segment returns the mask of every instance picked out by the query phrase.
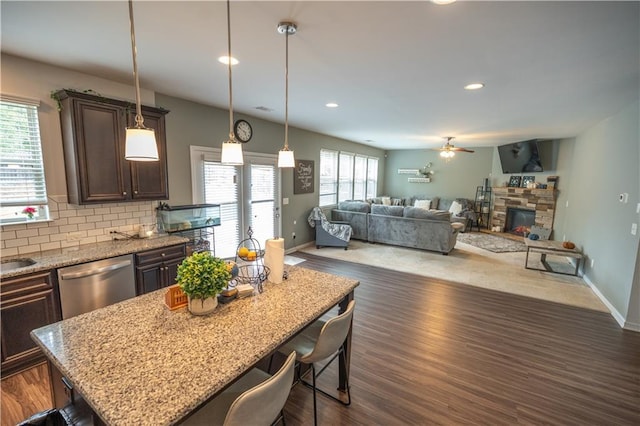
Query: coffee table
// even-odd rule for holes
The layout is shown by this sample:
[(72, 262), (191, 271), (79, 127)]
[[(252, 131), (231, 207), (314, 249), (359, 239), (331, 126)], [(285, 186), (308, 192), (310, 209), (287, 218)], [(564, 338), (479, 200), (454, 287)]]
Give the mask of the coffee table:
[[(525, 268), (529, 269), (555, 273), (560, 274), (577, 276), (580, 262), (583, 257), (583, 254), (575, 248), (569, 249), (562, 246), (562, 242), (547, 240), (532, 240), (528, 238), (524, 238), (525, 245), (527, 246), (527, 251), (525, 261)], [(554, 270), (548, 263), (546, 259), (547, 255), (551, 255), (569, 257), (576, 259), (575, 270), (571, 273)], [(544, 269), (532, 267), (529, 266), (528, 262), (530, 253), (539, 253), (541, 262), (544, 267)]]

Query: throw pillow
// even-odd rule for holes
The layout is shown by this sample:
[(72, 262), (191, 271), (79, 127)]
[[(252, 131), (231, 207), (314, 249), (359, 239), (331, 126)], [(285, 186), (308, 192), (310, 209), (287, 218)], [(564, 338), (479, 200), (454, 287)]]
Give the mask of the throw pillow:
[(431, 200), (415, 200), (414, 205), (414, 207), (426, 209), (430, 209), (431, 205)]
[(391, 198), (389, 197), (382, 197), (382, 204), (386, 206), (392, 205), (391, 204)]
[(453, 216), (457, 216), (461, 213), (462, 209), (462, 205), (457, 201), (453, 201), (450, 206), (449, 211), (450, 212), (451, 212)]

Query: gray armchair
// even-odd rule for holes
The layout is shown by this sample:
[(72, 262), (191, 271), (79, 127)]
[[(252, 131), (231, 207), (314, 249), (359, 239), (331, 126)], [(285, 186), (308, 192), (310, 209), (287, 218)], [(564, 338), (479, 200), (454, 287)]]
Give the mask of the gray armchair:
[(318, 249), (321, 247), (343, 247), (346, 251), (352, 234), (352, 227), (348, 224), (330, 222), (319, 207), (314, 207), (308, 218), (308, 222), (311, 227), (315, 228), (316, 234), (315, 242)]

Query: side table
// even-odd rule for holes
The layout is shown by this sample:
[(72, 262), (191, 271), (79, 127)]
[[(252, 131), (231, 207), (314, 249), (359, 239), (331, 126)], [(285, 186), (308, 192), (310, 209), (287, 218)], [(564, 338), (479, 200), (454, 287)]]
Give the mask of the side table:
[[(529, 269), (568, 275), (577, 276), (580, 262), (583, 257), (582, 253), (576, 249), (568, 249), (562, 246), (562, 242), (546, 240), (531, 240), (528, 238), (524, 238), (525, 245), (527, 246), (527, 251), (525, 261), (525, 268)], [(570, 273), (553, 270), (546, 260), (547, 255), (563, 256), (567, 257), (576, 258), (576, 263), (574, 273)], [(541, 262), (545, 269), (530, 267), (528, 263), (530, 253), (539, 253)]]

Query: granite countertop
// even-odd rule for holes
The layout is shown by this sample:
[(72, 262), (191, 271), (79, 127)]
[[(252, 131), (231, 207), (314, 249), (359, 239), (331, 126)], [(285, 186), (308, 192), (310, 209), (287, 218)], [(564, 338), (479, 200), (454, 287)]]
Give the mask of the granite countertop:
[(290, 277), (281, 284), (266, 283), (263, 293), (221, 305), (210, 316), (193, 316), (185, 307), (171, 312), (164, 304), (163, 289), (34, 330), (31, 335), (54, 365), (71, 381), (98, 415), (109, 425), (164, 425), (176, 423), (209, 399), (307, 325), (330, 309), (358, 286), (357, 280), (311, 270), (297, 266), (286, 267)]
[(19, 256), (3, 257), (2, 262), (18, 259), (28, 258), (37, 262), (32, 265), (3, 272), (0, 265), (0, 279), (5, 279), (11, 277), (78, 264), (157, 248), (189, 242), (188, 238), (176, 236), (159, 236), (150, 238), (140, 239), (115, 240), (66, 248), (31, 253)]

